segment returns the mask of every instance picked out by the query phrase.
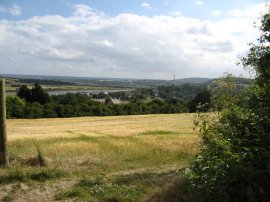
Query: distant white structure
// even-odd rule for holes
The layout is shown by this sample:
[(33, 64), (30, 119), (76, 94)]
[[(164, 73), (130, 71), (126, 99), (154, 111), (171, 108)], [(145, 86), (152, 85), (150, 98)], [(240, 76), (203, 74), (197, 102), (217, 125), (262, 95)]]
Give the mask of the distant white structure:
[[(113, 98), (108, 100), (112, 101), (110, 103), (112, 104), (121, 104), (122, 102), (121, 103), (120, 99)], [(105, 101), (108, 99), (91, 99), (91, 100), (105, 104), (105, 103), (109, 103), (108, 101)]]

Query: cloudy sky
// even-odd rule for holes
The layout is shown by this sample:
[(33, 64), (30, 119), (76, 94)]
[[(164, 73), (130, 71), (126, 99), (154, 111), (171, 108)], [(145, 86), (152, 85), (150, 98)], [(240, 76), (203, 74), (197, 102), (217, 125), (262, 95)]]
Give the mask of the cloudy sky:
[(208, 0), (147, 0), (143, 1), (137, 0), (65, 0), (0, 0), (0, 74), (20, 74), (103, 77), (126, 78), (172, 79), (174, 74), (177, 78), (194, 77), (219, 77), (225, 72), (248, 75), (241, 66), (237, 66), (238, 57), (246, 54), (248, 49), (248, 43), (256, 40), (260, 33), (253, 27), (253, 23), (266, 10), (265, 3), (269, 1), (253, 0), (228, 0), (224, 1)]

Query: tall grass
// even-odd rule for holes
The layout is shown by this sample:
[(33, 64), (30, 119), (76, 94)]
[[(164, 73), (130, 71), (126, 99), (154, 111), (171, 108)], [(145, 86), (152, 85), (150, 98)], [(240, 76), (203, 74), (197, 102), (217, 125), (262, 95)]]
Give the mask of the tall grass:
[[(0, 169), (0, 188), (16, 182), (30, 183), (28, 182), (42, 183), (54, 181), (59, 187), (63, 186), (62, 181), (69, 180), (74, 181), (75, 185), (58, 192), (50, 193), (57, 199), (67, 199), (72, 196), (78, 200), (83, 200), (87, 198), (95, 200), (131, 201), (131, 197), (137, 201), (144, 200), (152, 194), (179, 176), (179, 170), (189, 164), (193, 159), (196, 152), (196, 143), (200, 140), (192, 131), (192, 117), (188, 114), (181, 115), (158, 115), (138, 116), (77, 118), (65, 119), (19, 120), (8, 120), (9, 140), (8, 144), (11, 157), (12, 168), (8, 169)], [(34, 166), (30, 163), (33, 158), (37, 160), (38, 164), (43, 167)], [(99, 182), (94, 185), (89, 185), (90, 181)], [(102, 191), (94, 193), (97, 189)]]

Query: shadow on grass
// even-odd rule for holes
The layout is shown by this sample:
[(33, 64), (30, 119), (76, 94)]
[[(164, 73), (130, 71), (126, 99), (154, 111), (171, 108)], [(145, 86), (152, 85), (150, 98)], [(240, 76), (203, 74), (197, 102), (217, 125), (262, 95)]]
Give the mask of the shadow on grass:
[(145, 182), (147, 186), (153, 187), (157, 187), (161, 188), (157, 192), (153, 193), (149, 196), (146, 197), (145, 201), (150, 202), (185, 202), (192, 201), (188, 193), (189, 193), (186, 184), (187, 184), (185, 179), (181, 173), (182, 171), (177, 172), (173, 171), (169, 171), (171, 172), (159, 173), (160, 174), (152, 173), (138, 173), (126, 176), (123, 176), (116, 178), (116, 182), (121, 183), (129, 184), (133, 184), (135, 181), (140, 182), (144, 181)]
[(178, 179), (166, 187), (161, 191), (156, 193), (149, 197), (150, 198), (145, 201), (150, 202), (169, 202), (167, 201), (174, 202), (187, 202), (192, 201), (189, 196), (188, 193), (188, 189), (187, 191), (185, 180), (183, 179)]
[(17, 182), (37, 181), (43, 182), (48, 180), (52, 180), (61, 178), (69, 176), (68, 175), (68, 173), (61, 170), (53, 169), (38, 169), (32, 170), (20, 169), (19, 168), (15, 169), (7, 170), (7, 171), (4, 175), (0, 175), (0, 184), (7, 184)]
[(147, 131), (137, 134), (140, 135), (177, 135), (180, 134), (174, 131), (169, 131), (159, 130), (156, 130), (152, 131)]

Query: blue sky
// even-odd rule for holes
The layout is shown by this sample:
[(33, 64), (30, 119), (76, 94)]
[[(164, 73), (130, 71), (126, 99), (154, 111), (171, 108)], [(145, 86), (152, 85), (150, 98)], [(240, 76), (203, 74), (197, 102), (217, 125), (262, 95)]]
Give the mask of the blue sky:
[(190, 77), (219, 77), (225, 72), (248, 75), (240, 67), (236, 67), (237, 57), (245, 55), (248, 49), (247, 43), (254, 41), (259, 35), (258, 31), (252, 27), (252, 23), (257, 20), (261, 12), (266, 10), (264, 3), (269, 1), (251, 0), (229, 0), (225, 1), (203, 0), (150, 0), (142, 1), (134, 0), (130, 1), (108, 0), (51, 0), (41, 1), (21, 0), (15, 1), (0, 0), (0, 73), (36, 74), (76, 76), (111, 77), (151, 78), (171, 79), (175, 73), (177, 78)]
[(92, 8), (102, 11), (111, 16), (114, 16), (123, 13), (131, 13), (150, 16), (157, 15), (168, 15), (173, 12), (177, 11), (188, 17), (193, 17), (201, 19), (214, 19), (214, 16), (210, 13), (213, 11), (219, 11), (226, 12), (237, 9), (243, 9), (244, 7), (269, 2), (265, 0), (228, 0), (224, 1), (208, 0), (150, 0), (146, 1), (134, 0), (130, 1), (118, 0), (49, 0), (44, 1), (42, 0), (37, 1), (31, 0), (24, 0), (14, 1), (2, 0), (0, 5), (7, 8), (12, 8), (12, 6), (16, 5), (20, 7), (22, 12), (21, 15), (15, 16), (8, 13), (1, 13), (1, 18), (14, 20), (25, 19), (33, 16), (48, 15), (56, 15), (69, 16), (72, 12), (74, 5), (81, 4), (87, 5)]

